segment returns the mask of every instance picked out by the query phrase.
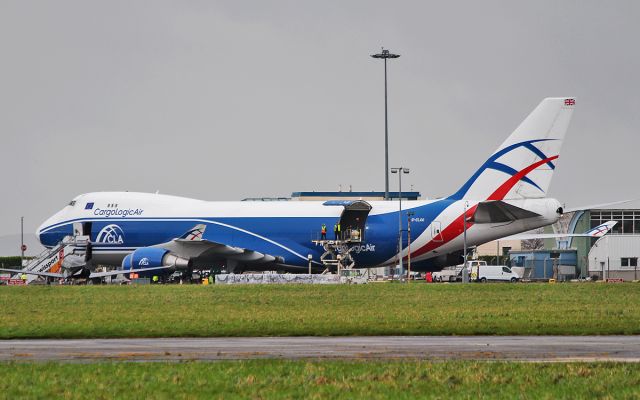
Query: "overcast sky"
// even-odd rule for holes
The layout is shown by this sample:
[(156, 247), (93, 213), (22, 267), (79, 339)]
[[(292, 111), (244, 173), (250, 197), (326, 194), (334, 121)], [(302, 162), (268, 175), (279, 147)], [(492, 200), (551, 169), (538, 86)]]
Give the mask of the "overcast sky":
[(640, 64), (640, 1), (444, 1), (440, 2), (364, 1), (60, 1), (0, 1), (0, 114), (2, 206), (0, 210), (0, 236), (19, 232), (19, 215), (25, 215), (25, 231), (30, 232), (79, 193), (108, 190), (153, 191), (212, 200), (228, 200), (265, 196), (288, 196), (292, 191), (337, 190), (339, 184), (358, 190), (384, 190), (383, 62), (368, 57), (384, 46), (402, 55), (389, 63), (390, 165), (412, 168), (406, 182), (427, 196), (447, 195), (457, 189), (545, 96), (577, 96), (577, 106), (549, 193), (571, 207), (639, 196)]

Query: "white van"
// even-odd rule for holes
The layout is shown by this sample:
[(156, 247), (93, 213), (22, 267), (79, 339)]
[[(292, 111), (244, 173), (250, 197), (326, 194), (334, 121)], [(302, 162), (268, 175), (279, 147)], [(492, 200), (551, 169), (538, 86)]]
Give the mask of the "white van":
[(483, 265), (476, 268), (478, 269), (473, 271), (475, 272), (477, 271), (480, 282), (495, 281), (504, 281), (516, 283), (520, 279), (519, 275), (512, 271), (509, 267), (505, 266), (499, 266)]

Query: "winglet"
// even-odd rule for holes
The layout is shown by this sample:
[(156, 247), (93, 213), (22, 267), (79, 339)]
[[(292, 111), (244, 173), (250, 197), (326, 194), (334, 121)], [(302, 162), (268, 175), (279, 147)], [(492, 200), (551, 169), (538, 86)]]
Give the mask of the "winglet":
[(206, 224), (199, 224), (194, 227), (178, 238), (181, 239), (195, 241), (199, 241), (203, 239), (203, 235), (206, 228)]
[(617, 223), (617, 221), (608, 221), (604, 223), (593, 228), (586, 232), (584, 234), (594, 238), (601, 237), (608, 233)]

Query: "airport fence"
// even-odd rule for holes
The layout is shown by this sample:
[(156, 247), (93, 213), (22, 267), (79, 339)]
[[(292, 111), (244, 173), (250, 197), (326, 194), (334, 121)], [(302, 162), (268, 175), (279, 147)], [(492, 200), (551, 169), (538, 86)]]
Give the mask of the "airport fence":
[(275, 274), (221, 274), (215, 275), (215, 284), (337, 284), (341, 283), (339, 276), (326, 274)]

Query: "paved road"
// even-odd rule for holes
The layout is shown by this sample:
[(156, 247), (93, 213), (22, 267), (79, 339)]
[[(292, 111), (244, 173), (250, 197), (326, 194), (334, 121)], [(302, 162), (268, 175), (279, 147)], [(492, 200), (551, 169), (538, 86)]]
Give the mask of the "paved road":
[(383, 337), (277, 337), (255, 338), (184, 338), (128, 339), (36, 340), (0, 340), (0, 361), (15, 360), (97, 361), (102, 360), (130, 360), (134, 361), (255, 359), (260, 358), (291, 359), (309, 358), (320, 359), (391, 359), (412, 358), (434, 360), (457, 359), (487, 360), (554, 361), (583, 360), (607, 360), (640, 362), (640, 336), (474, 336), (458, 337), (438, 336), (402, 337), (387, 336)]

